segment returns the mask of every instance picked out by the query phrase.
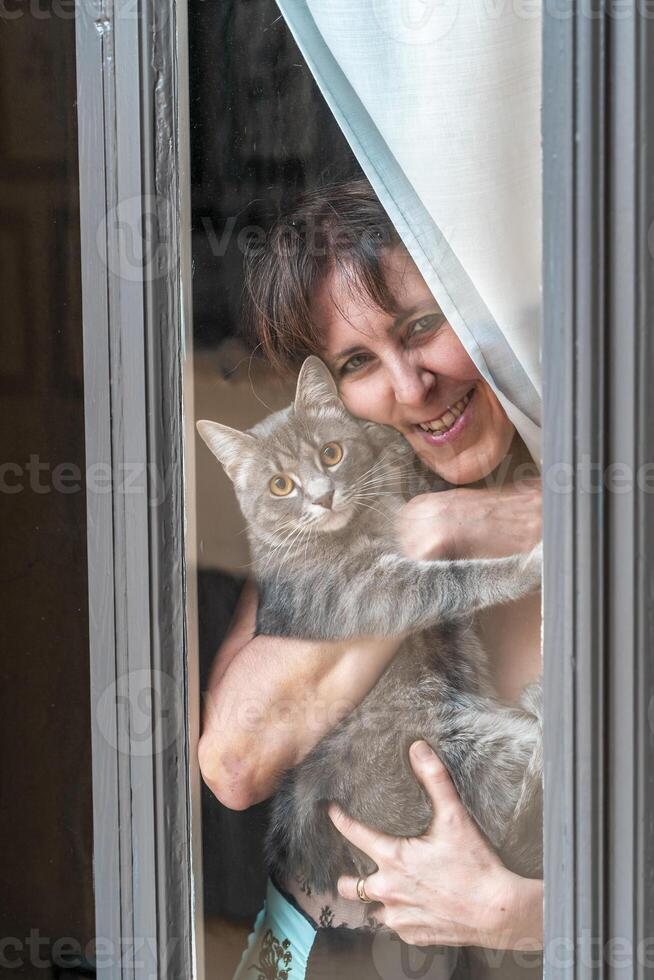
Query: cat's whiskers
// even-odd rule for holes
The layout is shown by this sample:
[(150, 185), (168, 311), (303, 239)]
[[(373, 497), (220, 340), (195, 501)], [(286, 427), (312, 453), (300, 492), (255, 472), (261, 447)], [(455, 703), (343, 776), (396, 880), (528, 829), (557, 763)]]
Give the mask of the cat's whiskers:
[(359, 476), (354, 482), (358, 484), (366, 482), (371, 479), (377, 479), (383, 476), (404, 478), (405, 474), (400, 471), (394, 466), (388, 462), (382, 462), (381, 464), (373, 468), (368, 472)]
[(294, 521), (293, 525), (286, 529), (284, 533), (268, 542), (269, 546), (268, 559), (267, 557), (266, 566), (269, 564), (271, 559), (275, 557), (280, 550), (293, 535), (297, 529), (297, 525)]
[(395, 484), (389, 481), (384, 481), (379, 483), (371, 483), (365, 484), (360, 487), (354, 486), (347, 491), (345, 495), (345, 499), (350, 499), (360, 493), (365, 493), (373, 495), (386, 496), (390, 495), (397, 496), (402, 496), (403, 483)]
[(301, 533), (308, 527), (314, 524), (316, 520), (312, 515), (306, 515), (298, 520), (290, 521), (291, 529), (275, 547), (276, 553), (280, 548), (285, 547), (289, 548), (295, 535)]
[(264, 567), (262, 571), (266, 571), (273, 560), (277, 558), (281, 549), (288, 547), (293, 539), (303, 528), (305, 523), (308, 523), (306, 518), (303, 520), (286, 522), (286, 528), (290, 525), (290, 529), (285, 532), (279, 541), (275, 542), (273, 537), (273, 543), (266, 560)]
[(394, 497), (396, 498), (401, 496), (398, 492), (393, 490), (383, 491), (375, 491), (365, 491), (355, 494), (352, 499), (358, 499), (361, 497), (373, 498), (390, 497)]
[(391, 465), (408, 467), (407, 463), (402, 462), (396, 459), (393, 463), (392, 461), (387, 459), (389, 454), (397, 456), (397, 452), (395, 448), (389, 445), (373, 463), (359, 478), (363, 478), (382, 462), (391, 463)]
[(294, 535), (302, 529), (303, 522), (294, 521), (286, 526), (285, 530), (277, 540), (273, 539), (271, 550), (274, 554), (284, 547), (292, 539)]
[(286, 521), (281, 524), (276, 526), (275, 530), (272, 535), (272, 541), (274, 542), (276, 537), (277, 537), (283, 532), (289, 529), (295, 528), (298, 524), (297, 518), (293, 518)]
[(373, 481), (351, 488), (356, 492), (363, 490), (373, 490), (378, 488), (381, 492), (384, 489), (396, 490), (394, 491), (397, 492), (404, 486), (404, 482), (385, 479), (386, 480)]
[(285, 563), (290, 564), (291, 560), (299, 552), (306, 534), (307, 540), (311, 533), (312, 528), (317, 522), (315, 518), (309, 518), (300, 525), (296, 534), (288, 545), (286, 553), (283, 560), (281, 561), (277, 572), (276, 581), (278, 581), (282, 570)]
[(305, 566), (308, 559), (308, 550), (309, 544), (311, 540), (311, 535), (314, 527), (312, 523), (307, 529), (305, 541), (304, 560)]
[(360, 485), (353, 485), (350, 489), (354, 492), (377, 489), (381, 490), (386, 489), (393, 489), (399, 492), (405, 485), (403, 481), (391, 479), (379, 479), (381, 480), (370, 481)]
[(372, 472), (367, 475), (365, 479), (362, 477), (353, 481), (348, 488), (352, 490), (361, 489), (370, 485), (400, 484), (405, 482), (403, 476), (392, 470), (387, 470), (383, 469), (376, 472)]
[[(267, 561), (261, 570), (264, 571), (277, 550), (283, 545), (285, 537), (296, 527), (297, 523), (296, 519), (292, 519), (284, 522), (276, 527), (268, 542), (270, 549)], [(251, 561), (245, 562), (235, 566), (239, 569), (249, 569), (257, 567), (257, 559), (252, 559)], [(247, 526), (238, 532), (239, 536), (247, 532), (248, 528)]]
[(381, 509), (370, 504), (362, 501), (358, 501), (359, 506), (376, 512), (387, 522), (391, 520), (391, 515), (384, 513)]
[(353, 481), (352, 486), (362, 486), (368, 483), (381, 481), (385, 480), (402, 481), (406, 479), (405, 475), (397, 471), (396, 467), (390, 467), (386, 464), (385, 464)]
[(404, 483), (406, 479), (406, 474), (398, 470), (397, 467), (385, 462), (382, 462), (372, 467), (353, 482), (352, 488), (361, 488), (371, 484), (394, 483)]

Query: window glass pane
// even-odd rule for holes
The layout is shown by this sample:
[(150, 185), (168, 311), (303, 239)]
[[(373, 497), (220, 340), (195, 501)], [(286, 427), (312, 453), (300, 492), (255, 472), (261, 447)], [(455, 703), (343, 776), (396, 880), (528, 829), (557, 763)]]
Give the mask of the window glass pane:
[[(244, 265), (262, 244), (275, 219), (289, 210), (303, 192), (363, 177), (362, 171), (273, 0), (191, 4), (189, 8), (191, 111), (195, 416), (243, 431), (292, 401), (296, 378), (271, 365), (243, 318), (249, 304)], [(293, 742), (300, 732), (334, 728), (352, 691), (343, 691), (340, 703), (331, 690), (319, 706), (309, 680), (303, 703), (304, 665), (297, 667), (297, 682), (271, 711), (264, 692), (275, 689), (274, 672), (286, 669), (282, 647), (277, 661), (263, 649), (242, 653), (253, 632), (252, 602), (242, 590), (253, 569), (243, 519), (231, 481), (201, 438), (196, 451), (199, 622), (204, 734), (201, 744), (205, 939), (207, 975), (232, 978), (263, 900), (290, 909), (298, 931), (287, 948), (275, 932), (241, 968), (250, 974), (300, 976), (300, 947), (312, 948), (316, 973), (333, 963), (329, 947), (345, 914), (337, 899), (309, 888), (300, 876), (268, 885), (263, 844), (279, 772), (273, 773), (276, 740)], [(517, 702), (523, 687), (540, 672), (538, 559), (529, 566), (535, 587), (509, 628), (491, 615), (478, 617), (479, 634), (485, 644), (498, 650), (509, 635), (526, 653), (517, 670), (504, 671), (501, 655), (492, 664), (502, 701)], [(423, 436), (412, 431), (422, 423), (436, 421), (447, 428), (466, 412), (470, 391), (461, 386), (467, 378), (479, 399), (487, 395), (482, 377), (445, 371), (445, 388), (439, 378), (427, 403), (440, 409), (426, 416), (421, 405), (405, 412), (417, 445)], [(500, 407), (497, 415), (505, 444), (495, 464), (473, 478), (450, 479), (452, 484), (477, 484), (489, 491), (522, 464), (521, 478), (537, 476), (538, 469)], [(383, 409), (381, 393), (353, 414), (401, 428)], [(446, 951), (446, 959), (435, 960), (425, 976), (451, 976), (457, 954)], [(538, 877), (539, 800), (524, 821), (534, 821), (534, 874)], [(375, 955), (370, 937), (362, 959), (347, 962), (362, 977)], [(534, 700), (526, 713), (532, 749), (538, 740)], [(472, 952), (465, 956), (471, 975), (482, 976), (486, 964)], [(533, 543), (515, 537), (500, 554), (529, 550)], [(229, 630), (240, 597), (250, 613), (237, 613), (244, 632)], [(391, 291), (396, 300), (412, 273), (404, 267)], [(381, 225), (391, 251), (398, 245), (391, 226)], [(380, 954), (388, 972), (394, 952), (383, 948)], [(308, 940), (305, 925), (318, 927), (319, 941)], [(425, 490), (443, 489), (435, 480), (433, 467)], [(365, 905), (353, 903), (355, 911), (364, 925)], [(235, 456), (247, 458), (247, 444), (240, 443)], [(321, 712), (335, 712), (329, 725), (319, 718)], [(348, 705), (352, 709), (366, 694), (362, 689)], [(527, 975), (539, 975), (538, 956)], [(292, 764), (280, 749), (280, 767)], [(352, 297), (346, 291), (337, 298), (346, 304)], [(408, 466), (419, 467), (417, 450)], [(370, 588), (371, 604), (381, 590)], [(207, 731), (215, 732), (213, 744), (207, 743)], [(444, 402), (446, 390), (458, 393)]]

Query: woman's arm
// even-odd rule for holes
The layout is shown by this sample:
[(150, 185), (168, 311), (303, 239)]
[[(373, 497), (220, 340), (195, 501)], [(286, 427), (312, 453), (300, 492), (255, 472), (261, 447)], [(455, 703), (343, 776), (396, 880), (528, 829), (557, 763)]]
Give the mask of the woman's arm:
[(245, 583), (228, 635), (219, 650), (210, 674), (203, 710), (203, 728), (199, 744), (198, 758), (203, 778), (214, 794), (230, 809), (244, 809), (272, 795), (282, 773), (299, 762), (313, 746), (362, 700), (374, 685), (396, 652), (401, 638), (364, 638), (344, 643), (329, 643), (263, 636), (253, 637), (257, 604), (256, 589), (252, 583)]

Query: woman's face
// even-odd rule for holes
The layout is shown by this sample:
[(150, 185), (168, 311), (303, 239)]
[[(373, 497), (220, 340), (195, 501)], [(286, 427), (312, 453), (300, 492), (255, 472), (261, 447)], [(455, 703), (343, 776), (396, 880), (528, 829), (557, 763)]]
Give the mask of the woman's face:
[(401, 245), (388, 252), (381, 263), (389, 287), (396, 301), (397, 314), (387, 314), (365, 298), (356, 299), (338, 270), (317, 291), (313, 305), (314, 317), (326, 340), (322, 355), (336, 377), (345, 406), (353, 415), (395, 427), (406, 438), (426, 465), (454, 485), (473, 483), (491, 473), (507, 454), (515, 431), (493, 391), (483, 379), (440, 310), (412, 259)]

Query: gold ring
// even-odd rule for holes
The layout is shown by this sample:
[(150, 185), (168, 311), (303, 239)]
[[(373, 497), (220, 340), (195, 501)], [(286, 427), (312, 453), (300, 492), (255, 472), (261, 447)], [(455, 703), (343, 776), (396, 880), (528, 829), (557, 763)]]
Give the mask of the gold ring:
[(365, 879), (362, 877), (360, 877), (357, 882), (356, 889), (359, 900), (363, 903), (370, 904), (373, 900), (368, 897), (365, 890)]

